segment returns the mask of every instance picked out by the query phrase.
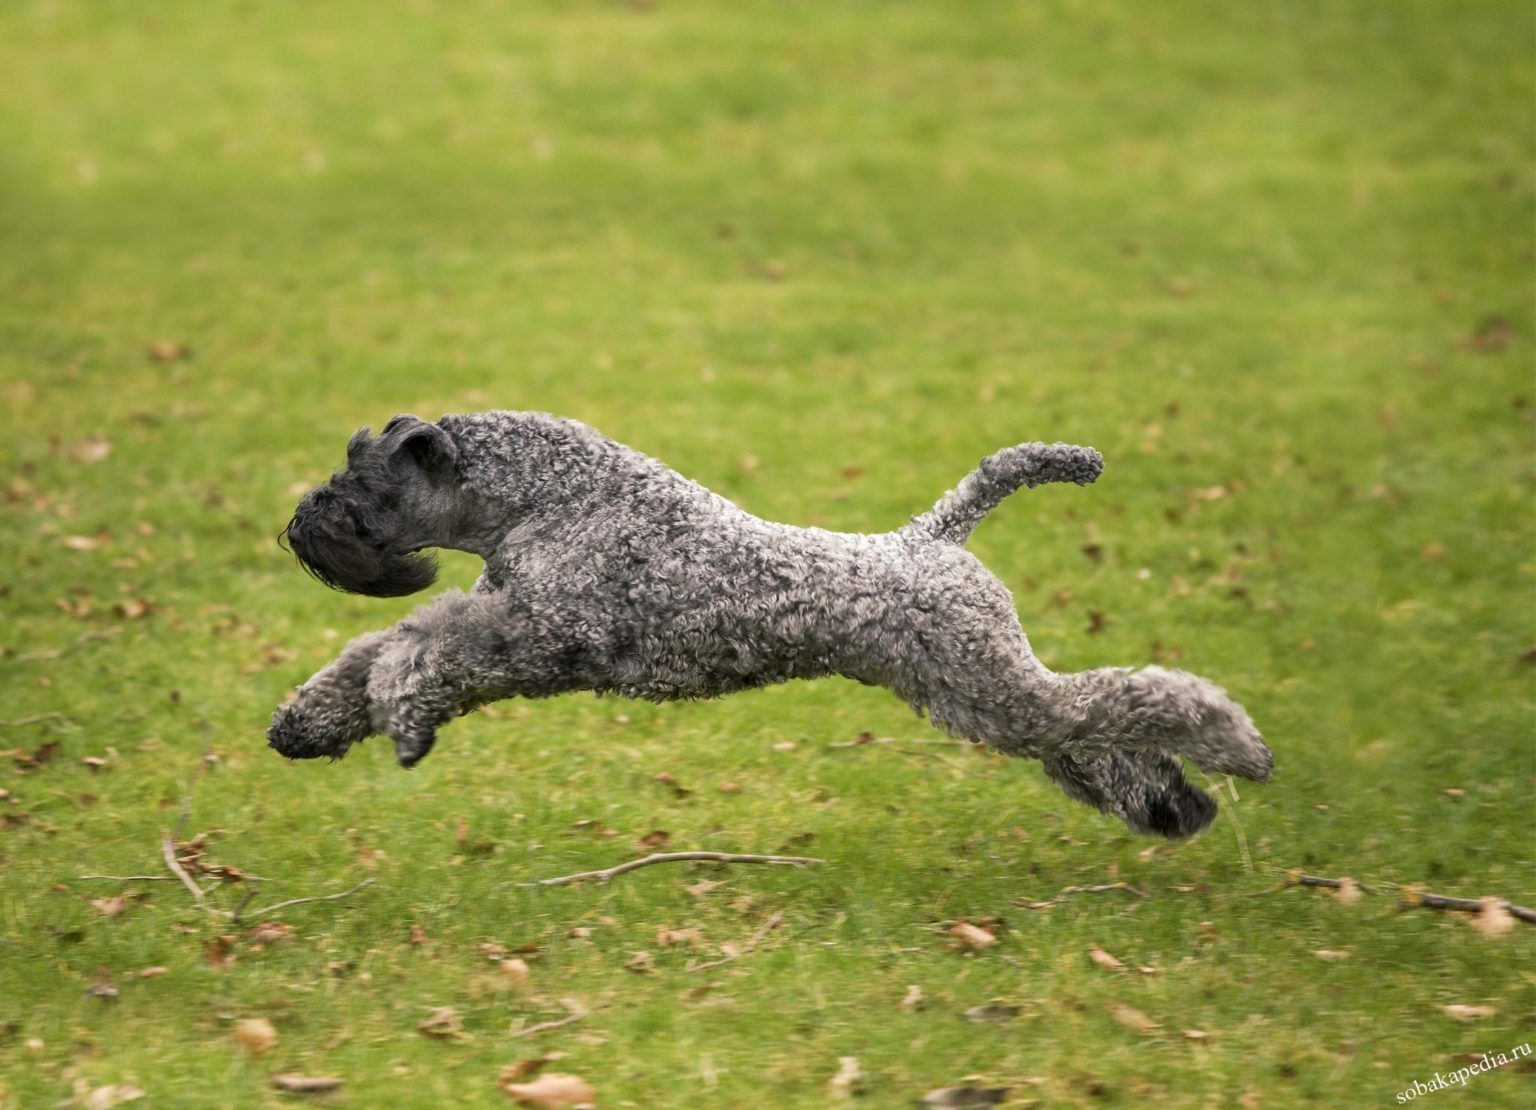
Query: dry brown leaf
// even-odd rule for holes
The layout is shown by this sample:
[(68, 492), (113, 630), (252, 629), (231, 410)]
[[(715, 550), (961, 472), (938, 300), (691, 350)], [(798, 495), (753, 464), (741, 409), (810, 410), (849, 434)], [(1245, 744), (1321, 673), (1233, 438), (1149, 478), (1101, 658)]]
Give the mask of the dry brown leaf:
[(145, 1092), (133, 1085), (125, 1084), (110, 1084), (97, 1088), (88, 1090), (79, 1100), (83, 1110), (107, 1110), (122, 1103), (134, 1101), (145, 1097)]
[(122, 895), (106, 898), (92, 899), (91, 906), (104, 916), (113, 917), (120, 915), (126, 908), (128, 904), (128, 899)]
[(146, 598), (138, 597), (136, 598), (128, 598), (113, 605), (113, 612), (119, 617), (125, 619), (141, 619), (153, 613), (156, 607), (154, 602)]
[(691, 896), (697, 899), (702, 899), (713, 890), (726, 884), (722, 881), (705, 879), (690, 885), (685, 885), (684, 889)]
[(152, 360), (164, 362), (171, 362), (183, 360), (191, 355), (191, 348), (186, 344), (176, 341), (162, 338), (151, 342), (147, 348), (147, 354)]
[(232, 1030), (233, 1039), (254, 1056), (260, 1056), (271, 1050), (278, 1043), (278, 1034), (271, 1022), (264, 1018), (254, 1018), (237, 1021)]
[(654, 971), (654, 964), (650, 951), (637, 951), (623, 966), (626, 970), (639, 974), (648, 973)]
[(421, 925), (413, 923), (410, 927), (408, 937), (408, 944), (414, 947), (420, 947), (431, 943), (430, 938), (423, 927)]
[(511, 1082), (503, 1078), (500, 1085), (504, 1093), (520, 1104), (544, 1110), (563, 1110), (567, 1107), (596, 1106), (596, 1092), (585, 1080), (573, 1075), (547, 1072), (526, 1083)]
[(1505, 902), (1498, 898), (1487, 897), (1480, 899), (1478, 912), (1469, 918), (1469, 923), (1485, 935), (1492, 936), (1505, 935), (1516, 928), (1516, 919), (1509, 911)]
[(1346, 959), (1350, 957), (1351, 953), (1345, 950), (1336, 950), (1322, 949), (1314, 951), (1314, 956), (1325, 961), (1338, 961)]
[(721, 793), (728, 794), (737, 794), (741, 792), (741, 788), (738, 784), (728, 781), (720, 784), (718, 789)]
[(1094, 947), (1089, 950), (1090, 959), (1096, 964), (1110, 970), (1121, 971), (1125, 970), (1126, 965), (1116, 957), (1099, 947)]
[(656, 939), (657, 945), (668, 946), (675, 946), (686, 945), (696, 947), (703, 944), (704, 940), (702, 932), (697, 927), (685, 927), (677, 929), (671, 929), (664, 926), (657, 929)]
[(958, 921), (950, 927), (949, 932), (959, 943), (960, 947), (974, 951), (981, 951), (997, 942), (996, 936), (987, 930), (965, 921)]
[(95, 537), (79, 535), (65, 535), (60, 538), (60, 542), (68, 549), (78, 551), (88, 551), (95, 550), (99, 545), (99, 541)]
[(1339, 879), (1339, 885), (1334, 891), (1334, 897), (1343, 904), (1353, 904), (1362, 900), (1363, 894), (1358, 884), (1350, 877), (1346, 876)]
[(1493, 1017), (1498, 1012), (1494, 1007), (1482, 1005), (1450, 1004), (1442, 1007), (1443, 1011), (1452, 1018), (1460, 1022), (1470, 1022)]
[(1138, 1032), (1150, 1034), (1159, 1030), (1161, 1026), (1139, 1010), (1124, 1003), (1116, 1003), (1110, 1006), (1110, 1014), (1114, 1020), (1125, 1027)]
[(833, 1098), (846, 1098), (851, 1096), (862, 1074), (857, 1058), (850, 1056), (839, 1057), (839, 1067), (837, 1072), (827, 1083), (827, 1091)]
[(502, 1085), (522, 1080), (536, 1074), (549, 1064), (565, 1058), (566, 1054), (562, 1052), (550, 1052), (541, 1056), (522, 1060), (505, 1067), (498, 1078), (498, 1083)]
[(1197, 1029), (1184, 1029), (1182, 1034), (1185, 1039), (1195, 1042), (1199, 1042), (1207, 1040), (1211, 1038), (1213, 1034)]
[(73, 444), (70, 449), (70, 456), (77, 461), (87, 463), (94, 463), (99, 462), (107, 458), (113, 448), (111, 442), (101, 437), (93, 437), (80, 440)]
[(287, 923), (271, 921), (263, 921), (246, 931), (246, 939), (254, 943), (265, 945), (279, 942), (291, 936), (293, 932), (293, 926)]
[(461, 1040), (471, 1039), (462, 1027), (462, 1022), (455, 1008), (451, 1006), (431, 1008), (429, 1016), (418, 1025), (418, 1031), (427, 1036), (438, 1039)]
[(639, 838), (638, 845), (642, 848), (653, 850), (659, 850), (665, 848), (670, 840), (670, 834), (665, 830), (654, 830)]
[(339, 1077), (311, 1077), (288, 1073), (273, 1075), (271, 1081), (272, 1087), (285, 1092), (299, 1094), (328, 1092), (339, 1089), (345, 1082)]
[(116, 987), (103, 983), (99, 983), (91, 987), (84, 992), (86, 997), (94, 998), (104, 1002), (115, 1001), (120, 994)]
[(919, 1008), (923, 1002), (924, 996), (921, 986), (909, 985), (900, 1003), (900, 1007), (905, 1010), (913, 1010)]
[(137, 973), (137, 977), (141, 979), (157, 977), (162, 976), (168, 973), (168, 968), (164, 966), (155, 965), (142, 969)]
[(509, 984), (520, 987), (528, 983), (531, 975), (530, 966), (523, 960), (519, 958), (510, 958), (500, 962), (498, 966), (499, 971)]
[(232, 935), (219, 935), (205, 942), (203, 948), (204, 958), (211, 966), (223, 970), (232, 966), (235, 961), (234, 944), (237, 938)]

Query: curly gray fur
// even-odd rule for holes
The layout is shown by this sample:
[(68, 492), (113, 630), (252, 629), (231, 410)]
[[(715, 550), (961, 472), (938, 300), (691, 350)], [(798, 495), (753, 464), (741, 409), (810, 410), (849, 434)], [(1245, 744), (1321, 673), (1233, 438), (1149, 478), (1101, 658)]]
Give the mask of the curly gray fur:
[(1053, 674), (1034, 657), (1006, 587), (961, 545), (984, 516), (1014, 490), (1052, 482), (1092, 483), (1103, 465), (1099, 453), (1083, 446), (1024, 444), (994, 453), (928, 511), (893, 533), (851, 534), (765, 522), (656, 461), (573, 421), (535, 413), (491, 412), (443, 417), (437, 424), (396, 416), (375, 439), (362, 430), (348, 444), (348, 467), (302, 500), (284, 535), (308, 570), (331, 586), (382, 597), (429, 586), (436, 571), (420, 550), (434, 546), (473, 552), (486, 566), (470, 594), (450, 590), (391, 629), (358, 638), (277, 712), (268, 735), (272, 746), (289, 757), (342, 756), (351, 745), (379, 732), (393, 738), (402, 766), (425, 757), (442, 723), (491, 701), (587, 690), (655, 700), (710, 697), (796, 679), (837, 675), (888, 688), (950, 734), (1037, 759), (1069, 795), (1120, 818), (1135, 831), (1185, 837), (1210, 824), (1216, 803), (1184, 780), (1178, 756), (1208, 770), (1265, 781), (1273, 757), (1242, 707), (1204, 678), (1154, 667)]

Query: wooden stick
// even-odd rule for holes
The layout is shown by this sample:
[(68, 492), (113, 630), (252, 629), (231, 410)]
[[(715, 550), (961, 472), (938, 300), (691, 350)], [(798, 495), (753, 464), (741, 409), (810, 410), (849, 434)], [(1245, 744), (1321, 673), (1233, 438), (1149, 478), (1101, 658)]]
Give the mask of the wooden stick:
[(566, 1018), (538, 1023), (518, 1031), (509, 1033), (509, 1040), (532, 1035), (563, 1027), (581, 1020), (590, 1012), (571, 999), (561, 999), (562, 1003), (570, 1013)]
[[(1286, 886), (1303, 886), (1330, 889), (1340, 889), (1344, 880), (1309, 875), (1294, 869), (1286, 872)], [(1372, 893), (1369, 887), (1357, 880), (1351, 880), (1362, 893)]]
[[(1409, 887), (1404, 890), (1400, 908), (1407, 909), (1419, 907), (1477, 913), (1482, 911), (1484, 904), (1483, 899), (1469, 899), (1443, 895), (1422, 891)], [(1531, 924), (1536, 924), (1536, 910), (1516, 905), (1499, 897), (1496, 902), (1512, 916)]]
[(1149, 894), (1124, 882), (1064, 887), (1052, 898), (1043, 902), (1033, 902), (1022, 899), (1015, 899), (1015, 904), (1027, 909), (1042, 910), (1064, 902), (1068, 897), (1078, 894), (1124, 893), (1143, 899), (1150, 898)]
[(202, 907), (204, 903), (205, 893), (190, 877), (176, 858), (173, 839), (171, 832), (162, 828), (162, 855), (168, 868), (187, 888), (193, 895), (197, 906)]
[[(1483, 910), (1486, 899), (1473, 899), (1449, 896), (1421, 890), (1414, 886), (1410, 885), (1403, 888), (1400, 904), (1401, 909), (1424, 908), (1462, 912), (1477, 913)], [(1286, 885), (1339, 889), (1343, 880), (1309, 875), (1294, 869), (1286, 873)], [(1503, 898), (1495, 898), (1496, 902), (1512, 916), (1530, 924), (1536, 924), (1536, 910), (1517, 905)], [(1357, 881), (1356, 885), (1364, 892), (1367, 888)]]
[(766, 919), (764, 923), (749, 939), (741, 950), (716, 960), (688, 967), (686, 971), (695, 972), (711, 969), (725, 965), (751, 953), (765, 936), (782, 922), (782, 912), (776, 911)]
[(368, 878), (349, 890), (329, 895), (291, 899), (253, 911), (249, 916), (256, 917), (261, 917), (295, 905), (309, 903), (342, 899), (363, 889), (374, 884), (376, 880), (372, 878)]
[(99, 880), (110, 881), (176, 881), (173, 875), (103, 875), (90, 874), (77, 876), (77, 881)]
[(583, 872), (518, 884), (524, 888), (568, 885), (587, 880), (607, 882), (619, 875), (644, 867), (664, 863), (698, 861), (725, 863), (780, 864), (799, 866), (825, 863), (822, 859), (807, 857), (753, 854), (738, 854), (703, 851), (655, 853), (605, 869)]

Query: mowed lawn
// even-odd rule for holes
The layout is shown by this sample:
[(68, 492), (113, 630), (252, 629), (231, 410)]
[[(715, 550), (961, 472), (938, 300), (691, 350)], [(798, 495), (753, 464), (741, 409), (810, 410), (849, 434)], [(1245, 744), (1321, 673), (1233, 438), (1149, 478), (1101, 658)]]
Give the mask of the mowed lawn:
[[(1533, 12), (1518, 2), (1054, 3), (87, 3), (41, 0), (0, 7), (0, 750), (0, 1106), (48, 1107), (122, 1084), (158, 1107), (269, 1106), (277, 1073), (343, 1079), (328, 1106), (502, 1105), (501, 1068), (552, 1053), (609, 1107), (906, 1106), (939, 1086), (1009, 1087), (1017, 1105), (1392, 1103), (1404, 1088), (1531, 1039), (1536, 1017), (1535, 929), (1486, 936), (1463, 914), (1397, 909), (1403, 886), (1536, 905), (1533, 529)], [(421, 600), (345, 597), (310, 581), (274, 541), (303, 488), (327, 477), (356, 426), (494, 407), (545, 410), (587, 421), (769, 518), (851, 531), (897, 528), (997, 446), (1035, 439), (1091, 443), (1108, 459), (1100, 483), (1017, 494), (970, 544), (1009, 586), (1038, 654), (1059, 670), (1156, 661), (1211, 676), (1247, 705), (1278, 755), (1271, 786), (1215, 784), (1225, 813), (1192, 843), (1143, 840), (1059, 794), (1033, 765), (951, 745), (886, 693), (837, 680), (663, 707), (587, 697), (503, 704), (445, 728), (434, 755), (408, 774), (377, 741), (338, 764), (287, 764), (264, 746), (270, 710), (355, 634), (396, 621)], [(180, 883), (81, 878), (167, 874), (159, 845), (187, 805), (182, 839), (207, 833), (201, 861), (267, 879), (246, 909), (373, 884), (349, 897), (232, 922), (246, 887), (220, 883), (200, 910)], [(634, 859), (643, 845), (813, 855), (819, 868), (652, 866), (603, 885), (524, 890), (520, 882)], [(1469, 1080), (1480, 1102), (1528, 1106), (1529, 1063)], [(1283, 885), (1291, 868), (1362, 884), (1360, 900)], [(278, 1036), (261, 1056), (234, 1037), (257, 1018)], [(1065, 887), (1122, 882), (1140, 891), (1075, 895), (1038, 909)], [(969, 951), (949, 931), (962, 920), (997, 938)], [(478, 567), (452, 554), (442, 584), (467, 586)], [(559, 1030), (512, 1034), (580, 1012)]]

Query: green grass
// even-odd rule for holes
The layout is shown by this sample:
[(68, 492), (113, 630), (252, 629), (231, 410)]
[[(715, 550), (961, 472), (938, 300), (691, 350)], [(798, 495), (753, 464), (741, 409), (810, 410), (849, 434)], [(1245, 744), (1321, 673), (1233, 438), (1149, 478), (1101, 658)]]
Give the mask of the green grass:
[[(133, 1082), (158, 1106), (266, 1105), (275, 1071), (343, 1076), (346, 1106), (496, 1104), (502, 1065), (553, 1050), (611, 1106), (820, 1106), (842, 1055), (860, 1060), (862, 1105), (895, 1107), (968, 1076), (1048, 1104), (1380, 1102), (1477, 1052), (1528, 1041), (1536, 1012), (1532, 930), (1489, 939), (1455, 915), (1395, 912), (1395, 884), (1534, 900), (1532, 645), (1533, 15), (1520, 2), (1010, 3), (112, 4), (38, 1), (0, 9), (0, 414), (3, 748), (60, 745), (50, 764), (0, 779), (0, 1105), (52, 1106), (78, 1089)], [(272, 543), (301, 486), (326, 476), (356, 425), (489, 407), (544, 409), (586, 420), (768, 517), (855, 531), (896, 527), (995, 447), (1037, 437), (1095, 444), (1109, 461), (1100, 485), (1020, 494), (993, 515), (971, 546), (1013, 589), (1036, 650), (1061, 669), (1168, 659), (1227, 685), (1266, 730), (1280, 769), (1236, 804), (1252, 868), (1227, 817), (1189, 845), (1142, 841), (1054, 792), (1032, 764), (919, 744), (832, 748), (864, 731), (916, 740), (934, 735), (886, 693), (835, 681), (665, 707), (578, 698), (506, 704), (452, 726), (420, 769), (402, 774), (378, 742), (339, 765), (287, 765), (264, 748), (270, 709), (353, 634), (397, 620), (413, 605), (325, 593)], [(293, 936), (215, 968), (203, 948), (227, 927), (172, 884), (81, 881), (77, 875), (158, 873), (158, 841), (206, 744), (219, 756), (194, 793), (188, 832), (217, 828), (212, 856), (268, 878), (264, 902), (377, 883), (349, 900), (286, 910)], [(604, 886), (525, 891), (518, 881), (620, 862), (655, 828), (679, 848), (808, 852), (829, 861), (817, 870), (651, 868)], [(1384, 885), (1354, 907), (1314, 890), (1261, 894), (1292, 867)], [(528, 993), (502, 991), (480, 944), (537, 945)], [(952, 952), (945, 922), (1004, 918), (1000, 943), (976, 956)], [(1041, 912), (1015, 904), (1118, 876), (1151, 897), (1083, 896)], [(260, 1015), (276, 1024), (278, 1048), (253, 1060), (230, 1040), (233, 1020)], [(784, 919), (753, 954), (710, 973), (686, 968), (751, 935), (774, 910)], [(1532, 1081), (1512, 1067), (1471, 1081), (1489, 1104), (1525, 1104)], [(433, 1006), (455, 1006), (473, 1040), (431, 1041), (415, 1028)], [(562, 997), (592, 1008), (566, 1030), (510, 1041), (511, 1027), (560, 1015)], [(1011, 1022), (973, 1025), (960, 1013), (993, 1000), (1024, 1007)], [(702, 929), (700, 952), (658, 947), (660, 926)], [(1454, 1002), (1494, 1007), (1493, 1018), (1459, 1025), (1441, 1010)], [(1148, 1036), (1112, 1019), (1119, 1002), (1162, 1024)], [(116, 917), (90, 905), (122, 890), (144, 896)], [(1155, 976), (1091, 964), (1094, 944)], [(190, 358), (150, 359), (155, 341), (187, 344)], [(453, 556), (444, 581), (466, 585), (476, 567)], [(75, 449), (99, 437), (112, 453), (89, 463)], [(655, 954), (652, 974), (624, 970), (637, 950)], [(138, 619), (112, 611), (134, 597), (155, 605)]]

